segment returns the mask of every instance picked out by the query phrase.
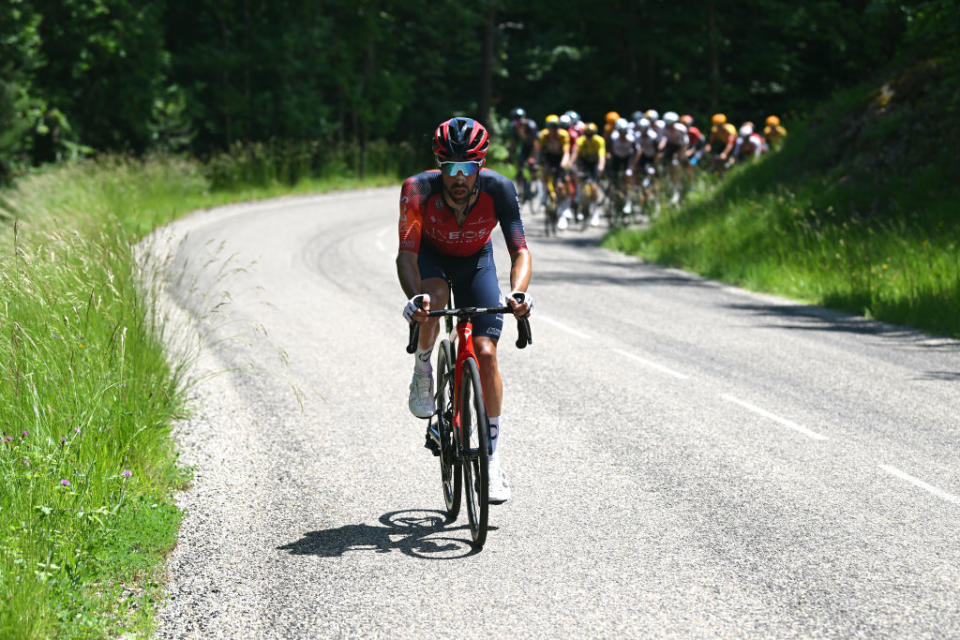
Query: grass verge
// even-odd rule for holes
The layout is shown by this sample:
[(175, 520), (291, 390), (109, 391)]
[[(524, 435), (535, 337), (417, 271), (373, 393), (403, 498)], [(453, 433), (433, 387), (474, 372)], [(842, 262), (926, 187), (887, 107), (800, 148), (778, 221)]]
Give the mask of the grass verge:
[(960, 339), (960, 209), (955, 204), (960, 196), (960, 176), (949, 145), (943, 145), (942, 132), (958, 122), (959, 94), (943, 95), (946, 73), (941, 64), (930, 62), (911, 68), (879, 88), (859, 87), (839, 97), (790, 135), (782, 151), (731, 172), (722, 183), (708, 184), (678, 210), (668, 210), (647, 230), (618, 231), (605, 238), (605, 245), (664, 265), (677, 266), (718, 280)]
[(178, 158), (156, 158), (142, 162), (115, 157), (40, 171), (0, 194), (0, 406), (0, 634), (4, 638), (66, 638), (147, 636), (152, 629), (154, 609), (161, 593), (164, 555), (174, 546), (181, 516), (172, 497), (190, 478), (189, 471), (178, 467), (169, 429), (184, 412), (186, 362), (170, 362), (152, 322), (155, 314), (137, 276), (133, 245), (146, 233), (188, 211), (226, 203), (282, 195), (399, 183), (394, 175), (366, 179), (299, 180), (293, 187), (270, 182), (253, 187), (234, 184), (229, 191), (213, 191), (201, 165)]

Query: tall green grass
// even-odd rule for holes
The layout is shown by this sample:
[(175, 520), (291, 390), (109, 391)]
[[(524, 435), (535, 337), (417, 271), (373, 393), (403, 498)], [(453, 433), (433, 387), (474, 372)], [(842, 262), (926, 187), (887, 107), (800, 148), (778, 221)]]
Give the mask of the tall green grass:
[(721, 184), (708, 179), (683, 208), (667, 211), (646, 230), (613, 232), (604, 242), (608, 247), (636, 254), (658, 263), (685, 268), (708, 277), (894, 323), (960, 338), (960, 209), (955, 205), (960, 195), (960, 178), (951, 148), (943, 142), (943, 119), (934, 118), (920, 98), (925, 93), (918, 88), (937, 80), (939, 76), (926, 67), (910, 70), (910, 76), (879, 90), (861, 87), (843, 94), (790, 135), (782, 151), (730, 172)]
[(17, 187), (0, 193), (0, 399), (0, 638), (51, 638), (145, 636), (151, 629), (153, 612), (161, 592), (164, 554), (174, 545), (180, 516), (172, 497), (189, 479), (189, 473), (178, 467), (169, 429), (183, 413), (187, 362), (170, 362), (148, 290), (135, 254), (135, 244), (146, 232), (188, 211), (233, 201), (372, 184), (397, 184), (398, 176), (385, 174), (362, 180), (346, 174), (323, 180), (301, 175), (293, 185), (277, 179), (232, 182), (229, 189), (214, 189), (210, 166), (182, 158), (162, 157), (139, 161), (115, 157), (47, 169), (19, 181)]
[[(15, 638), (104, 636), (142, 627), (149, 618), (151, 599), (159, 584), (155, 555), (172, 547), (180, 517), (170, 495), (185, 479), (176, 466), (168, 429), (182, 406), (180, 370), (168, 366), (162, 346), (149, 325), (150, 314), (132, 271), (131, 234), (81, 182), (75, 189), (50, 175), (26, 183), (14, 197), (24, 217), (2, 232), (4, 248), (0, 284), (0, 399), (4, 443), (0, 449), (0, 636)], [(57, 200), (56, 209), (31, 209), (35, 201)], [(117, 197), (109, 184), (107, 200)]]

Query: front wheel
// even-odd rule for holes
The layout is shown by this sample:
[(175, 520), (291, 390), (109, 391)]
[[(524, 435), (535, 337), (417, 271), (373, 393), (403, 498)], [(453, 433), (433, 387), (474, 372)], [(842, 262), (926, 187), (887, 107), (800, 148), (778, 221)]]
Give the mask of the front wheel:
[(462, 438), (463, 477), (469, 524), (474, 545), (479, 548), (485, 543), (488, 520), (488, 501), (489, 427), (477, 363), (471, 358), (464, 363), (460, 388), (460, 426)]
[(454, 381), (455, 363), (450, 342), (444, 339), (440, 344), (438, 355), (437, 380), (435, 401), (436, 405), (437, 429), (439, 437), (440, 461), (442, 489), (447, 516), (451, 520), (456, 518), (460, 510), (462, 481), (460, 460), (457, 454), (457, 447), (454, 437), (452, 422), (454, 411)]

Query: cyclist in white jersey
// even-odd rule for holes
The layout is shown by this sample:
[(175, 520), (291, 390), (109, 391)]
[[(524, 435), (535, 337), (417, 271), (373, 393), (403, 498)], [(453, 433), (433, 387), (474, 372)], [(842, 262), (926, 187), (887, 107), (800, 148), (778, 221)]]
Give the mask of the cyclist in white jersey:
[(608, 152), (610, 162), (609, 163), (611, 177), (615, 177), (618, 173), (622, 172), (629, 167), (629, 163), (636, 150), (636, 137), (629, 127), (626, 119), (621, 118), (616, 122), (614, 130), (610, 136)]
[(658, 134), (648, 118), (642, 118), (638, 124), (639, 135), (636, 153), (632, 159), (629, 171), (631, 175), (636, 174), (640, 176), (640, 183), (646, 203), (652, 200), (654, 188), (653, 179), (656, 173), (655, 168), (655, 161), (666, 145), (666, 138)]

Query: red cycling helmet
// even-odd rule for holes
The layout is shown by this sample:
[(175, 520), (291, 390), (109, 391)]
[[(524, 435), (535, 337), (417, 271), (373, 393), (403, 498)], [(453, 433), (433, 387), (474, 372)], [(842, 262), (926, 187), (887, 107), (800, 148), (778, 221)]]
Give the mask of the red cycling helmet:
[(433, 139), (433, 152), (438, 161), (483, 161), (489, 148), (489, 135), (485, 128), (478, 122), (472, 119), (463, 117), (455, 117), (440, 124), (435, 131)]

